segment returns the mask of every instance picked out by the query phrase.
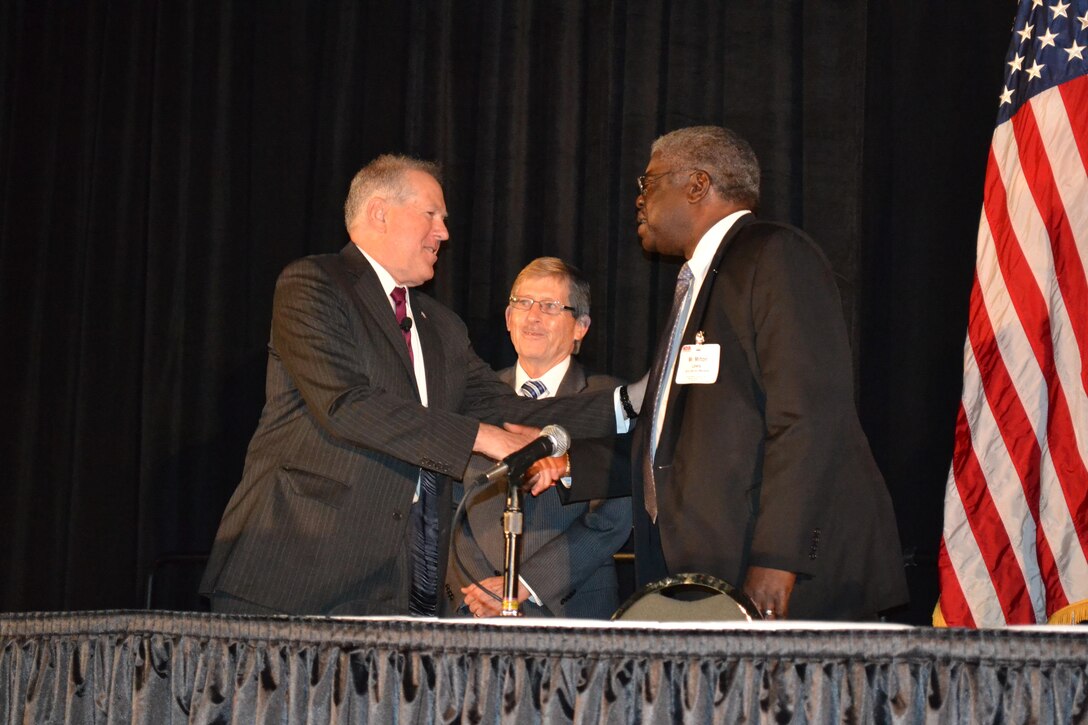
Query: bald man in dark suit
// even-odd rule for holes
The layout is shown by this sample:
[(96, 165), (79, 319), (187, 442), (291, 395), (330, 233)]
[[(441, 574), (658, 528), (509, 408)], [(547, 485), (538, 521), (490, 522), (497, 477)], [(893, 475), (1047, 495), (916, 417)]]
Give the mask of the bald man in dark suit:
[(243, 478), (225, 510), (201, 587), (218, 612), (349, 615), (436, 614), (449, 539), (450, 478), (461, 478), (473, 451), (498, 459), (529, 443), (538, 432), (531, 428), (497, 426), (505, 421), (564, 424), (573, 435), (601, 436), (616, 430), (612, 397), (604, 393), (590, 401), (532, 401), (517, 397), (471, 349), (464, 323), (451, 311), (414, 288), (430, 279), (446, 232), (446, 208), (435, 165), (402, 156), (382, 156), (369, 164), (354, 177), (345, 205), (345, 222), (351, 242), (339, 254), (311, 256), (288, 265), (278, 280), (274, 299), (264, 411), (248, 450)]

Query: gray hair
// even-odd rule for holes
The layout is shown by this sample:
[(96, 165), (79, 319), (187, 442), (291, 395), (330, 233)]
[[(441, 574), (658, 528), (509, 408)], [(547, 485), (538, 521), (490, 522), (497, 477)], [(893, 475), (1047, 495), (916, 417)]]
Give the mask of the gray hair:
[(387, 194), (396, 202), (405, 202), (411, 195), (411, 189), (406, 179), (406, 172), (415, 170), (429, 174), (441, 184), (441, 169), (436, 163), (418, 159), (404, 155), (386, 154), (377, 157), (356, 173), (351, 182), (344, 206), (345, 226), (349, 228), (368, 200), (376, 195)]
[(727, 128), (716, 126), (695, 126), (675, 130), (658, 138), (652, 145), (651, 153), (659, 155), (663, 162), (680, 169), (701, 169), (710, 176), (713, 188), (725, 200), (741, 203), (753, 209), (758, 205), (760, 197), (760, 169), (758, 160), (750, 145), (740, 136)]
[(528, 278), (552, 276), (566, 280), (569, 285), (570, 306), (574, 308), (574, 317), (578, 318), (589, 315), (591, 301), (589, 283), (577, 268), (556, 257), (540, 257), (532, 261), (521, 270), (513, 282), (510, 294), (512, 295), (522, 281)]

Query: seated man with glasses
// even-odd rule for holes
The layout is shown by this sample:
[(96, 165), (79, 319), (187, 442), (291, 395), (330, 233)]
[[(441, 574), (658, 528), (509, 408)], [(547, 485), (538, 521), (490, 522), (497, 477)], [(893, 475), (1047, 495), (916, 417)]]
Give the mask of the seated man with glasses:
[[(629, 536), (632, 518), (630, 496), (563, 505), (556, 489), (523, 499), (525, 527), (521, 542), (519, 598), (524, 615), (582, 618), (608, 618), (618, 606), (618, 588), (613, 556)], [(590, 286), (573, 267), (554, 257), (542, 257), (528, 264), (514, 281), (506, 312), (507, 328), (518, 356), (517, 366), (501, 371), (498, 376), (524, 396), (535, 398), (572, 395), (585, 391), (614, 389), (619, 382), (613, 377), (588, 373), (574, 357), (589, 327)], [(501, 608), (501, 598), (505, 540), (502, 522), (506, 491), (495, 486), (469, 490), (465, 520), (452, 534), (452, 548), (447, 579), (447, 594), (455, 610), (479, 616), (497, 616)], [(576, 464), (570, 474), (576, 480), (629, 476), (630, 456), (625, 437), (600, 441), (577, 441), (574, 445)], [(466, 487), (493, 462), (474, 455), (464, 478)], [(459, 557), (469, 571), (464, 573), (455, 561)], [(454, 497), (459, 501), (464, 492), (455, 489)]]

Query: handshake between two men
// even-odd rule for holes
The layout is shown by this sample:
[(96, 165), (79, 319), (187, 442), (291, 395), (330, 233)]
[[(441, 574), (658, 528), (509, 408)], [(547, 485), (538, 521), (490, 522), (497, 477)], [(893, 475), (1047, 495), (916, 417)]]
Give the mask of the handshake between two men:
[[(851, 355), (833, 271), (817, 245), (798, 228), (755, 218), (761, 169), (749, 144), (727, 128), (703, 126), (674, 130), (655, 141), (635, 199), (635, 221), (643, 251), (683, 259), (671, 311), (647, 380), (624, 390), (616, 379), (588, 372), (573, 358), (590, 325), (588, 284), (558, 259), (535, 260), (515, 281), (504, 313), (519, 364), (496, 375), (473, 351), (462, 319), (416, 287), (433, 278), (439, 250), (449, 235), (439, 169), (432, 163), (404, 156), (379, 156), (356, 174), (343, 204), (349, 242), (339, 253), (307, 257), (288, 265), (277, 281), (272, 313), (266, 403), (247, 453), (242, 479), (224, 512), (201, 587), (219, 612), (345, 615), (433, 615), (473, 610), (468, 592), (495, 575), (502, 558), (500, 520), (504, 496), (496, 486), (466, 502), (466, 520), (451, 531), (453, 503), (468, 494), (462, 484), (533, 441), (537, 428), (488, 425), (480, 420), (563, 425), (574, 439), (568, 458), (541, 457), (526, 473), (537, 528), (527, 522), (521, 570), (527, 614), (607, 618), (617, 606), (612, 556), (633, 529), (637, 586), (680, 572), (702, 572), (741, 585), (766, 617), (865, 619), (907, 600), (901, 553), (890, 500), (854, 409)], [(450, 546), (473, 567), (468, 581), (448, 568)], [(572, 488), (553, 485), (570, 467)], [(614, 446), (629, 439), (632, 455), (618, 454)], [(638, 418), (634, 436), (616, 436)]]

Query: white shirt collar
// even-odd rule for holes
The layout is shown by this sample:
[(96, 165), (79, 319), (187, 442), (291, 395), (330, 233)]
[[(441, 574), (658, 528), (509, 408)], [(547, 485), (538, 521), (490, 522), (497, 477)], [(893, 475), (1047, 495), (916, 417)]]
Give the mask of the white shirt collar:
[[(423, 350), (417, 325), (413, 325), (410, 330), (412, 348), (415, 352), (412, 359), (412, 365), (416, 380), (416, 384), (422, 404), (427, 407), (429, 400), (426, 379), (426, 373)], [(390, 294), (394, 288), (400, 286), (386, 269), (360, 247), (356, 246), (370, 264), (377, 275), (385, 293), (386, 300), (391, 310), (395, 312), (396, 306)], [(412, 294), (407, 294), (405, 300), (405, 312), (407, 316), (414, 319), (415, 315), (412, 306)]]
[(373, 268), (377, 275), (387, 297), (388, 297), (394, 288), (405, 285), (398, 285), (396, 281), (390, 273), (368, 253), (360, 247), (355, 246), (367, 260)]
[(720, 220), (705, 232), (698, 243), (691, 258), (687, 263), (697, 285), (701, 285), (701, 281), (705, 278), (707, 272), (721, 241), (738, 219), (751, 212), (745, 209), (732, 213)]
[[(547, 388), (548, 392), (544, 397), (553, 397), (557, 391), (568, 371), (571, 363), (571, 357), (569, 355), (551, 368), (540, 377), (535, 379), (541, 381)], [(514, 386), (515, 390), (520, 390), (522, 384), (526, 381), (532, 379), (524, 369), (519, 360), (515, 369), (515, 381)]]

